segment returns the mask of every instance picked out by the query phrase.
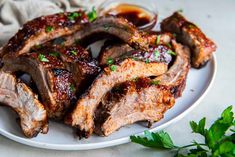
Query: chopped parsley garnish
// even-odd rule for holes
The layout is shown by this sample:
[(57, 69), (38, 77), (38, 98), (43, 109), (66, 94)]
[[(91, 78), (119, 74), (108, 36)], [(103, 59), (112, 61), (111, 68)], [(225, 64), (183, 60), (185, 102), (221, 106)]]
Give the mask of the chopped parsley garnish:
[(150, 61), (148, 57), (145, 62), (146, 64), (150, 63)]
[(71, 54), (76, 55), (77, 55), (77, 51), (71, 50), (73, 51), (70, 51)]
[(73, 84), (70, 85), (70, 89), (73, 93), (76, 89), (74, 84)]
[(94, 6), (93, 8), (92, 6), (92, 11), (87, 14), (88, 18), (90, 22), (94, 21), (97, 17), (97, 13)]
[(112, 58), (108, 58), (106, 62), (109, 66), (110, 65), (114, 63), (114, 60)]
[(176, 56), (176, 53), (174, 51), (170, 50), (169, 50), (166, 52), (170, 55), (172, 55)]
[(161, 80), (152, 80), (151, 83), (153, 85), (159, 85), (160, 81)]
[(38, 57), (41, 62), (49, 62), (49, 60), (44, 56), (46, 55), (40, 54), (39, 53)]
[(45, 30), (47, 33), (48, 33), (54, 30), (55, 29), (51, 26), (47, 26)]
[(169, 43), (165, 44), (170, 48), (172, 48), (171, 44)]
[(81, 13), (73, 12), (74, 13), (70, 13), (68, 16), (68, 19), (72, 21), (74, 21), (79, 17), (81, 16)]
[(176, 37), (178, 35), (175, 33), (173, 33), (173, 36)]
[(111, 71), (116, 71), (117, 70), (117, 66), (115, 65), (111, 65), (110, 68)]
[(161, 39), (161, 35), (158, 35), (156, 41), (156, 45), (158, 45), (159, 44)]
[(132, 57), (133, 60), (138, 61), (140, 59), (136, 57)]
[(153, 148), (158, 149), (171, 150), (171, 152), (175, 152), (175, 157), (235, 157), (235, 136), (234, 129), (235, 125), (234, 114), (231, 106), (230, 106), (224, 110), (219, 118), (208, 128), (206, 126), (206, 117), (202, 118), (199, 122), (191, 121), (190, 124), (192, 132), (202, 136), (204, 140), (201, 144), (195, 141), (188, 145), (182, 146), (176, 146), (168, 133), (163, 131), (157, 132), (153, 132), (145, 131), (143, 136), (130, 136), (131, 141), (140, 144), (144, 146)]
[(159, 55), (160, 57), (160, 52), (157, 50), (154, 51), (155, 59), (156, 60), (158, 60)]
[(59, 57), (60, 55), (60, 53), (58, 52), (50, 52), (49, 55), (55, 57)]

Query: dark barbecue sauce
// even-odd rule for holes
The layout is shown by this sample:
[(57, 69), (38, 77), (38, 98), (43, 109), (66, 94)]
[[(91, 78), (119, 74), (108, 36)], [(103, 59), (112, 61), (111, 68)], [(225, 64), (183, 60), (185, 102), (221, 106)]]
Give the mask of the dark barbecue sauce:
[(120, 17), (126, 18), (127, 20), (131, 22), (138, 27), (140, 27), (150, 23), (152, 20), (156, 20), (151, 13), (144, 9), (140, 7), (134, 5), (126, 4), (120, 4), (114, 7), (113, 7), (106, 11), (105, 12), (106, 15), (114, 15)]

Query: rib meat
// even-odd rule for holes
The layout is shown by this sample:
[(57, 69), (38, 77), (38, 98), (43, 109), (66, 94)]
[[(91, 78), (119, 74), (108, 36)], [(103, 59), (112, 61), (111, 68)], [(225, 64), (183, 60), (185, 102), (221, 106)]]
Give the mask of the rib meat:
[[(127, 44), (124, 43), (116, 40), (110, 40), (106, 42), (105, 43), (103, 46), (99, 55), (99, 63), (102, 67), (107, 66), (107, 63), (108, 59), (115, 59), (121, 56), (125, 56), (127, 52), (128, 52), (134, 49), (133, 48)], [(150, 45), (167, 45), (171, 43), (171, 39), (174, 37), (169, 33), (153, 32), (146, 32), (142, 33), (143, 37), (144, 38), (147, 40)]]
[[(67, 35), (70, 35), (75, 32), (81, 29), (81, 25), (85, 23), (89, 22), (86, 14), (82, 11), (75, 11), (77, 12), (72, 12), (60, 13), (52, 15), (44, 16), (33, 19), (35, 20), (30, 21), (23, 25), (22, 29), (19, 30), (16, 35), (11, 38), (6, 46), (4, 47), (2, 52), (0, 56), (1, 57), (6, 54), (9, 53), (17, 56), (18, 55), (28, 52), (32, 46), (41, 44), (56, 38)], [(74, 16), (76, 13), (76, 17)], [(75, 18), (70, 18), (73, 17)]]
[(65, 45), (72, 45), (70, 44), (75, 42), (74, 41), (80, 42), (81, 45), (85, 46), (90, 44), (98, 40), (100, 40), (108, 37), (109, 38), (115, 37), (120, 39), (124, 42), (135, 48), (144, 50), (148, 50), (148, 42), (145, 37), (143, 39), (142, 35), (135, 26), (127, 21), (126, 19), (122, 18), (118, 18), (114, 16), (101, 16), (103, 17), (98, 17), (94, 22), (90, 23), (83, 24), (83, 28), (72, 35), (66, 37), (65, 40), (66, 40)]
[(3, 61), (4, 63), (3, 70), (12, 73), (19, 72), (17, 71), (28, 73), (32, 78), (36, 84), (37, 88), (42, 99), (42, 101), (46, 108), (49, 117), (57, 119), (62, 119), (66, 111), (70, 106), (72, 100), (76, 98), (75, 95), (76, 90), (74, 81), (73, 81), (71, 73), (65, 69), (65, 65), (59, 60), (56, 57), (44, 54), (44, 60), (40, 59), (40, 53), (30, 53), (28, 54), (21, 55), (15, 58), (12, 58), (11, 55), (3, 57)]
[[(75, 109), (67, 117), (65, 121), (68, 124), (78, 128), (80, 132), (80, 136), (84, 137), (88, 137), (93, 131), (94, 123), (93, 119), (96, 108), (100, 102), (102, 98), (115, 84), (123, 82), (127, 80), (133, 79), (137, 77), (141, 77), (156, 76), (160, 75), (166, 72), (168, 66), (164, 63), (154, 62), (146, 63), (142, 61), (136, 61), (130, 57), (119, 61), (116, 65), (114, 65), (105, 68), (103, 72), (96, 78), (88, 90), (85, 94), (81, 96), (77, 103)], [(112, 67), (116, 68), (112, 70)]]
[(173, 33), (176, 33), (176, 36), (177, 40), (190, 47), (190, 48), (192, 52), (192, 66), (196, 68), (199, 68), (206, 64), (211, 58), (213, 53), (216, 49), (216, 46), (214, 42), (207, 37), (206, 36), (196, 25), (188, 21), (181, 15), (177, 12), (174, 13), (174, 14), (167, 18), (163, 20), (161, 24), (161, 28), (164, 32), (165, 31)]
[(102, 47), (98, 57), (99, 65), (103, 66), (101, 67), (107, 66), (107, 61), (110, 59), (115, 59), (119, 57), (132, 50), (133, 50), (133, 48), (127, 44), (124, 43), (119, 41), (117, 43), (116, 40), (109, 40), (107, 41), (106, 41)]
[(160, 85), (164, 85), (168, 87), (171, 91), (173, 95), (177, 98), (181, 96), (186, 84), (186, 80), (190, 67), (190, 52), (189, 48), (178, 43), (173, 40), (172, 39), (172, 44), (177, 55), (175, 60), (173, 64), (166, 73), (154, 79), (154, 81), (160, 81)]
[(65, 66), (66, 69), (72, 73), (73, 80), (75, 81), (76, 89), (78, 89), (78, 93), (82, 93), (86, 88), (86, 87), (90, 85), (95, 77), (99, 74), (100, 70), (100, 69), (97, 65), (97, 61), (93, 59), (91, 53), (84, 49), (80, 46), (74, 44), (70, 46), (63, 46), (63, 44), (58, 44), (46, 43), (48, 44), (41, 45), (39, 48), (35, 47), (30, 52), (49, 54), (49, 55), (54, 56), (61, 60)]
[(159, 121), (163, 116), (165, 111), (170, 108), (174, 104), (175, 100), (171, 93), (168, 89), (163, 86), (153, 84), (151, 79), (145, 78), (140, 78), (134, 81), (128, 81), (116, 86), (109, 92), (105, 96), (102, 100), (101, 103), (96, 111), (95, 118), (95, 133), (99, 135), (108, 136), (116, 130), (123, 126), (134, 123), (138, 121), (144, 121), (148, 120), (151, 122), (155, 121)]
[(134, 80), (118, 84), (103, 97), (95, 113), (95, 132), (99, 135), (107, 136), (123, 126), (134, 123), (138, 121), (142, 121), (147, 120), (151, 122), (159, 121), (163, 116), (165, 111), (174, 105), (175, 99), (181, 95), (184, 89), (188, 72), (190, 67), (189, 56), (189, 49), (177, 43), (173, 40), (172, 42), (174, 47), (174, 49), (177, 54), (176, 59), (173, 64), (167, 72), (153, 80), (149, 78), (138, 78)]
[(45, 110), (43, 105), (38, 101), (37, 97), (25, 84), (18, 81), (17, 81), (15, 77), (7, 73), (1, 71), (0, 74), (0, 103), (1, 103), (11, 108), (19, 115), (20, 119), (20, 125), (25, 136), (30, 138), (33, 137), (37, 136), (38, 133), (41, 132), (45, 134), (48, 130), (48, 124), (46, 110)]

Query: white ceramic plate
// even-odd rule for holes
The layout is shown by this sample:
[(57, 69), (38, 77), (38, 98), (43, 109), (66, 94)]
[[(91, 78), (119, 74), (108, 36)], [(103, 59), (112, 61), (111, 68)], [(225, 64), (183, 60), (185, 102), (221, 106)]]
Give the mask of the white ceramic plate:
[[(28, 139), (23, 136), (19, 126), (16, 123), (16, 114), (9, 109), (5, 107), (0, 107), (0, 133), (5, 136), (15, 141), (31, 146), (49, 149), (64, 150), (83, 150), (101, 148), (117, 145), (129, 142), (129, 136), (135, 134), (139, 134), (143, 133), (143, 131), (148, 129), (139, 123), (124, 127), (107, 137), (99, 137), (94, 135), (88, 139), (79, 140), (74, 134), (71, 128), (62, 124), (50, 121), (48, 134), (45, 135), (39, 134), (36, 138)], [(213, 55), (213, 59), (203, 68), (199, 70), (193, 69), (190, 70), (187, 80), (186, 88), (181, 98), (177, 99), (176, 103), (173, 108), (166, 112), (165, 117), (154, 125), (151, 131), (155, 131), (160, 130), (166, 127), (172, 123), (177, 121), (184, 117), (188, 113), (197, 105), (198, 105), (208, 92), (212, 84), (215, 77), (216, 69), (216, 59)]]

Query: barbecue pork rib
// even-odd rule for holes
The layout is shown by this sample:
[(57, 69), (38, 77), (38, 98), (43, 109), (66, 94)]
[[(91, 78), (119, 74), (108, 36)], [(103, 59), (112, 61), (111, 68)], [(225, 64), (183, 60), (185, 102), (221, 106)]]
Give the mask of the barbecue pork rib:
[(73, 80), (75, 81), (75, 87), (78, 91), (77, 90), (78, 94), (82, 93), (92, 82), (94, 78), (98, 75), (101, 69), (97, 66), (97, 62), (94, 58), (93, 60), (91, 53), (80, 46), (75, 44), (68, 46), (64, 46), (63, 43), (59, 44), (47, 43), (45, 44), (40, 46), (39, 48), (35, 47), (31, 50), (31, 52), (48, 54), (52, 56), (56, 57), (62, 61), (65, 66), (66, 69), (72, 73)]
[(134, 123), (138, 121), (144, 121), (155, 122), (160, 120), (168, 109), (174, 105), (175, 99), (181, 95), (184, 89), (188, 72), (190, 67), (190, 52), (188, 48), (181, 45), (172, 40), (174, 50), (177, 54), (176, 58), (173, 64), (168, 71), (164, 74), (154, 79), (146, 78), (140, 78), (115, 85), (102, 99), (95, 113), (95, 133), (99, 135), (107, 136), (123, 126)]
[[(115, 39), (111, 40), (109, 40), (105, 42), (100, 51), (98, 59), (99, 65), (101, 65), (103, 67), (107, 66), (107, 64), (108, 60), (113, 59), (115, 59), (121, 56), (125, 56), (126, 53), (132, 50), (134, 50), (130, 45), (126, 44), (121, 41), (118, 41)], [(142, 32), (142, 36), (147, 40), (150, 45), (168, 45), (171, 43), (171, 39), (173, 39), (173, 35), (169, 33), (153, 32)]]
[(162, 31), (170, 32), (176, 34), (176, 37), (178, 41), (190, 47), (192, 54), (192, 66), (196, 68), (199, 68), (206, 64), (211, 58), (213, 53), (216, 49), (216, 46), (214, 42), (207, 37), (206, 36), (196, 25), (186, 20), (182, 15), (177, 12), (174, 13), (174, 14), (167, 18), (162, 21), (161, 26)]
[(104, 45), (101, 48), (98, 58), (99, 65), (103, 67), (107, 66), (107, 63), (109, 59), (115, 59), (119, 57), (132, 50), (133, 50), (133, 48), (127, 44), (126, 44), (121, 41), (119, 41), (113, 40), (112, 39), (110, 40), (105, 41)]
[(125, 58), (117, 61), (117, 63), (114, 62), (114, 64), (107, 67), (104, 70), (93, 82), (89, 89), (81, 96), (77, 102), (75, 109), (66, 117), (65, 122), (70, 125), (79, 129), (79, 133), (81, 137), (87, 137), (91, 135), (93, 131), (94, 123), (93, 119), (96, 108), (100, 102), (102, 98), (115, 84), (123, 82), (127, 80), (133, 79), (137, 77), (159, 76), (167, 71), (167, 64), (163, 63), (155, 62), (146, 63), (142, 60), (138, 60), (131, 59), (134, 57)]
[(153, 122), (158, 121), (163, 118), (164, 112), (175, 104), (175, 100), (169, 89), (163, 86), (158, 85), (154, 84), (151, 79), (147, 78), (138, 78), (138, 79), (130, 81), (125, 82), (115, 86), (110, 92), (108, 92), (102, 100), (95, 113), (95, 133), (102, 136), (107, 136), (109, 135), (121, 127), (130, 124), (132, 124), (138, 121), (148, 121)]
[(76, 41), (76, 42), (81, 44), (82, 46), (86, 46), (98, 40), (100, 40), (106, 38), (112, 38), (114, 37), (119, 39), (133, 47), (137, 49), (146, 50), (148, 50), (148, 43), (147, 39), (142, 37), (142, 33), (131, 23), (129, 23), (126, 19), (122, 18), (118, 18), (114, 16), (101, 16), (103, 17), (98, 17), (97, 19), (90, 23), (83, 24), (83, 29), (80, 29), (82, 30), (76, 32), (72, 35), (65, 37), (65, 45), (70, 45)]
[(32, 78), (36, 85), (40, 96), (50, 118), (62, 119), (65, 113), (70, 106), (72, 100), (76, 98), (75, 94), (76, 90), (74, 81), (71, 72), (67, 71), (64, 64), (56, 57), (48, 54), (34, 53), (30, 53), (22, 55), (15, 58), (10, 55), (9, 56), (5, 55), (3, 59), (4, 65), (2, 69), (7, 72), (13, 73), (18, 72), (23, 72), (29, 74)]
[[(78, 11), (74, 12), (70, 12), (60, 13), (52, 15), (44, 16), (39, 17), (32, 20), (23, 25), (22, 29), (19, 30), (9, 41), (4, 47), (0, 57), (8, 53), (12, 54), (15, 56), (25, 53), (29, 52), (32, 46), (39, 45), (46, 42), (59, 37), (67, 35), (70, 35), (76, 31), (80, 30), (82, 25), (82, 24), (90, 22), (89, 21), (87, 15), (82, 11)], [(76, 15), (78, 16), (73, 16)]]
[(155, 81), (159, 81), (159, 84), (162, 85), (167, 86), (171, 91), (175, 98), (177, 98), (181, 96), (186, 84), (186, 81), (187, 77), (190, 67), (190, 52), (189, 48), (178, 43), (174, 40), (172, 40), (172, 44), (175, 52), (176, 52), (176, 58), (173, 64), (166, 73), (152, 80)]
[(29, 138), (35, 137), (40, 132), (45, 134), (48, 130), (48, 123), (46, 111), (43, 105), (38, 101), (37, 97), (25, 84), (18, 81), (16, 79), (13, 75), (0, 71), (0, 103), (7, 106), (11, 108), (19, 115), (20, 119), (20, 125), (25, 136)]

